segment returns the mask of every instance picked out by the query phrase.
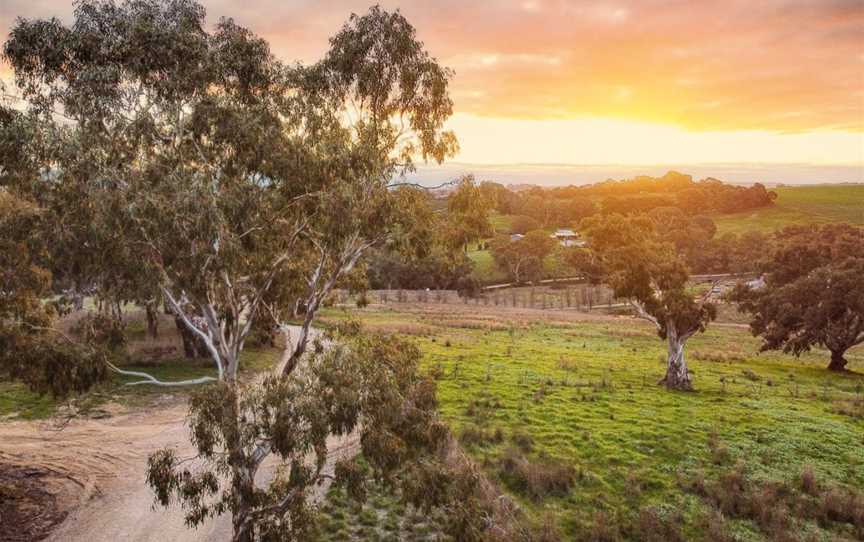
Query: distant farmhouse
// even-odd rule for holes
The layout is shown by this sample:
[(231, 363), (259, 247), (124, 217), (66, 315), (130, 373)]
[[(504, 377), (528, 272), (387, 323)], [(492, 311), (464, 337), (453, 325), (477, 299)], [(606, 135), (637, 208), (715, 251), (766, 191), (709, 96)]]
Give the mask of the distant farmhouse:
[(586, 246), (586, 242), (582, 240), (580, 235), (572, 229), (558, 229), (557, 231), (550, 235), (550, 237), (555, 238), (561, 246), (568, 247), (582, 247)]

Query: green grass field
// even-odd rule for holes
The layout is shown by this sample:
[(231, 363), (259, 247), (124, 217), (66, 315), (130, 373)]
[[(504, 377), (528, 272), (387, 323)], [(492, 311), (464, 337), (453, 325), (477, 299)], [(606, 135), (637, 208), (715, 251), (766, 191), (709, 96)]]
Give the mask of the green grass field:
[(715, 215), (711, 216), (717, 225), (719, 233), (742, 233), (748, 231), (757, 231), (770, 232), (793, 224), (846, 222), (860, 225), (864, 224), (864, 184), (856, 185), (838, 185), (783, 187), (772, 189), (779, 195), (773, 207), (742, 213)]
[[(119, 404), (131, 408), (145, 407), (169, 393), (184, 397), (192, 388), (171, 388), (169, 392), (164, 388), (149, 385), (129, 386), (124, 384), (141, 379), (112, 373), (106, 381), (99, 384), (87, 393), (62, 400), (58, 400), (47, 394), (42, 395), (29, 391), (25, 385), (15, 382), (0, 381), (0, 421), (7, 419), (43, 419), (56, 414), (61, 407), (68, 406), (80, 415), (86, 416), (96, 413), (109, 403)], [(188, 360), (181, 357), (173, 357), (154, 362), (143, 363), (133, 357), (121, 365), (122, 369), (145, 372), (163, 381), (176, 381), (216, 375), (216, 369), (209, 359)], [(244, 351), (241, 372), (246, 377), (270, 368), (278, 361), (282, 351), (271, 348), (252, 348)], [(144, 333), (134, 324), (128, 331), (133, 336)], [(162, 330), (163, 336), (171, 334), (173, 329)]]
[[(456, 434), (472, 437), (463, 445), (488, 476), (516, 498), (534, 524), (551, 515), (559, 527), (561, 540), (640, 540), (639, 513), (647, 508), (677, 523), (685, 540), (710, 540), (708, 523), (735, 537), (726, 540), (780, 540), (755, 521), (729, 513), (717, 520), (717, 502), (681, 488), (695, 478), (716, 485), (738, 469), (754, 488), (785, 481), (795, 488), (801, 474), (811, 471), (822, 486), (837, 485), (864, 492), (864, 349), (849, 354), (853, 374), (839, 375), (826, 372), (827, 353), (816, 351), (797, 358), (777, 353), (758, 354), (758, 342), (742, 326), (716, 325), (690, 341), (688, 350), (697, 392), (671, 393), (654, 385), (664, 372), (664, 345), (649, 327), (629, 319), (546, 324), (533, 318), (480, 320), (474, 309), (448, 319), (420, 313), (362, 312), (368, 328), (414, 334), (425, 355), (425, 368), (438, 376), (440, 409)], [(540, 465), (564, 465), (575, 473), (573, 486), (563, 494), (532, 499), (509, 479), (500, 462), (515, 452)], [(840, 523), (799, 520), (794, 529), (808, 540), (856, 540), (852, 527)], [(330, 511), (343, 518), (328, 540), (365, 540), (338, 507)], [(599, 516), (622, 528), (619, 538), (594, 537)]]
[[(409, 309), (325, 309), (320, 325), (355, 316), (371, 331), (394, 333), (417, 343), (424, 353), (423, 368), (437, 380), (440, 411), (465, 450), (491, 482), (520, 505), (520, 521), (534, 529), (544, 524), (556, 526), (546, 540), (610, 541), (674, 540), (794, 542), (861, 540), (864, 530), (864, 347), (847, 353), (851, 374), (827, 372), (828, 353), (816, 350), (797, 358), (779, 353), (758, 353), (759, 342), (741, 324), (716, 324), (688, 343), (687, 350), (696, 388), (694, 393), (669, 392), (654, 384), (664, 374), (664, 344), (647, 324), (629, 318), (558, 311), (430, 304)], [(321, 541), (440, 541), (445, 517), (412, 509), (378, 485), (363, 506), (349, 501), (342, 490), (334, 489), (321, 512)], [(77, 412), (84, 416), (110, 402), (143, 409), (166, 393), (162, 388), (124, 386), (125, 378), (116, 378), (74, 401)], [(43, 418), (56, 413), (60, 405), (49, 397), (38, 397), (17, 384), (0, 383), (0, 418)], [(140, 367), (165, 380), (213, 374), (208, 363), (168, 360)], [(247, 375), (271, 366), (278, 359), (278, 349), (250, 350), (245, 354)]]

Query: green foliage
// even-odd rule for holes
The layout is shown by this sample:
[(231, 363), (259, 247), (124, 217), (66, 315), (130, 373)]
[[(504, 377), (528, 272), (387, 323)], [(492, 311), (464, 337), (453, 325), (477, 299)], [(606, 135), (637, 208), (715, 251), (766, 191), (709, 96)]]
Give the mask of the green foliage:
[(33, 233), (39, 229), (42, 218), (38, 207), (0, 188), (0, 376), (25, 383), (29, 389), (40, 394), (51, 393), (55, 398), (85, 391), (107, 376), (107, 352), (96, 337), (85, 337), (79, 342), (56, 332), (52, 327), (56, 316), (55, 307), (42, 301), (51, 292), (51, 273), (41, 266), (45, 256), (43, 239)]
[(675, 246), (666, 240), (672, 235), (669, 231), (663, 231), (657, 220), (642, 216), (630, 217), (613, 215), (586, 219), (582, 224), (585, 234), (590, 238), (590, 252), (576, 252), (573, 257), (574, 264), (585, 268), (588, 259), (587, 273), (595, 280), (601, 278), (614, 289), (616, 297), (632, 298), (648, 316), (655, 319), (661, 338), (667, 338), (670, 332), (680, 336), (701, 332), (717, 314), (711, 304), (697, 301), (687, 289), (688, 271)]
[[(445, 505), (452, 481), (437, 459), (449, 443), (449, 433), (436, 414), (435, 384), (418, 375), (419, 349), (394, 338), (360, 335), (355, 326), (340, 326), (329, 349), (316, 348), (308, 360), (308, 365), (290, 378), (268, 377), (261, 383), (241, 387), (222, 382), (193, 394), (190, 406), (190, 426), (195, 447), (206, 463), (193, 473), (167, 449), (151, 456), (147, 476), (159, 503), (166, 506), (175, 499), (185, 506), (188, 522), (195, 526), (206, 518), (229, 510), (237, 517), (251, 518), (236, 532), (264, 540), (306, 540), (314, 530), (314, 516), (306, 503), (306, 493), (321, 480), (327, 452), (326, 441), (329, 435), (345, 435), (358, 430), (364, 457), (376, 479), (391, 482), (397, 479), (424, 480), (423, 492), (404, 485), (408, 500), (417, 506)], [(262, 440), (286, 467), (269, 487), (261, 490), (252, 484)], [(366, 493), (355, 463), (342, 461), (336, 470), (336, 484), (345, 486), (352, 497), (362, 500)], [(427, 483), (434, 479), (439, 491), (430, 492)], [(231, 476), (228, 483), (221, 482), (217, 474)], [(233, 492), (242, 491), (247, 498), (237, 500)], [(314, 454), (314, 463), (306, 461), (309, 454)], [(239, 506), (249, 506), (243, 515)]]
[(461, 178), (457, 187), (448, 197), (447, 202), (446, 237), (451, 247), (458, 248), (467, 248), (468, 244), (487, 237), (491, 235), (493, 231), (489, 218), (490, 203), (474, 180), (473, 175)]
[(776, 233), (772, 241), (775, 245), (773, 252), (764, 265), (765, 286), (753, 288), (740, 283), (730, 296), (739, 302), (741, 310), (752, 314), (751, 331), (763, 338), (762, 350), (781, 349), (785, 352), (799, 355), (817, 344), (832, 352), (830, 369), (843, 370), (846, 362), (843, 356), (848, 349), (864, 342), (864, 291), (860, 286), (864, 268), (864, 229), (842, 224), (834, 225), (788, 228)]
[(553, 251), (556, 245), (556, 240), (552, 238), (544, 230), (532, 230), (521, 239), (512, 240), (507, 236), (502, 236), (494, 240), (491, 245), (491, 253), (498, 268), (505, 273), (509, 279), (515, 282), (535, 281), (544, 278), (545, 260)]
[[(213, 359), (220, 384), (192, 401), (194, 440), (216, 471), (232, 478), (233, 486), (214, 496), (212, 477), (173, 471), (174, 457), (155, 457), (151, 477), (163, 502), (172, 492), (187, 501), (190, 523), (228, 510), (234, 515), (235, 538), (307, 538), (311, 524), (303, 492), (320, 471), (310, 470), (302, 461), (313, 446), (320, 459), (324, 439), (330, 430), (346, 431), (357, 423), (363, 406), (368, 460), (381, 471), (378, 458), (401, 462), (438, 442), (440, 430), (418, 435), (386, 418), (370, 420), (376, 406), (362, 402), (373, 399), (408, 418), (432, 410), (431, 391), (402, 373), (382, 382), (366, 382), (380, 394), (360, 395), (344, 364), (369, 352), (358, 338), (349, 354), (316, 355), (302, 372), (321, 387), (314, 406), (298, 393), (304, 382), (298, 369), (309, 340), (311, 323), (335, 286), (362, 287), (356, 268), (368, 249), (385, 243), (424, 244), (423, 203), (417, 192), (391, 182), (414, 168), (415, 159), (441, 161), (457, 151), (455, 136), (443, 127), (453, 108), (447, 89), (451, 73), (427, 53), (408, 20), (375, 6), (362, 16), (353, 15), (334, 37), (323, 59), (311, 66), (284, 64), (273, 57), (266, 42), (230, 19), (221, 19), (208, 31), (203, 6), (193, 0), (115, 1), (86, 0), (76, 3), (73, 21), (18, 19), (3, 50), (28, 109), (28, 118), (3, 113), (0, 151), (15, 158), (16, 173), (1, 172), (4, 181), (46, 208), (51, 269), (76, 292), (93, 287), (102, 301), (115, 308), (128, 299), (153, 308), (162, 298)], [(281, 373), (260, 387), (241, 389), (238, 377), (246, 337), (261, 320), (281, 322), (304, 311), (301, 335)], [(282, 456), (287, 471), (265, 490), (254, 488), (248, 475), (272, 452)], [(26, 120), (47, 138), (28, 138), (8, 151), (8, 137)], [(410, 413), (392, 403), (405, 384), (419, 403)], [(112, 329), (100, 326), (93, 333), (111, 344)], [(469, 208), (455, 210), (474, 220), (473, 202)], [(396, 357), (382, 346), (373, 354)], [(422, 420), (411, 419), (410, 427), (423, 427)], [(402, 443), (390, 437), (401, 430)], [(208, 455), (219, 447), (226, 455)]]
[(540, 225), (538, 221), (530, 216), (520, 215), (512, 216), (511, 222), (510, 233), (522, 234), (526, 234), (530, 231), (540, 229)]
[(399, 224), (399, 233), (381, 247), (371, 250), (367, 262), (367, 274), (370, 287), (376, 289), (456, 289), (462, 291), (471, 289), (470, 273), (472, 266), (462, 247), (453, 242), (450, 229), (459, 218), (458, 213), (444, 215), (433, 211), (431, 195), (426, 190), (401, 185), (394, 193), (402, 199), (400, 207), (405, 209), (406, 220)]

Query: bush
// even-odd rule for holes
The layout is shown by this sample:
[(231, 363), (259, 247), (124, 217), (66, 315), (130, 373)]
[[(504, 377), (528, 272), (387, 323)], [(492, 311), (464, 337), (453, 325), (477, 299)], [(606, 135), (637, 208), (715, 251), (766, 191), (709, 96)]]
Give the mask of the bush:
[(511, 436), (511, 440), (518, 449), (524, 453), (529, 453), (533, 450), (534, 440), (529, 434), (521, 432), (516, 432)]
[(459, 439), (462, 444), (466, 446), (485, 446), (499, 443), (503, 441), (503, 434), (500, 428), (493, 431), (488, 431), (476, 426), (469, 426), (464, 428), (460, 434)]
[(698, 474), (690, 480), (681, 482), (682, 489), (690, 493), (699, 495), (710, 503), (716, 512), (707, 522), (705, 528), (708, 540), (726, 541), (730, 539), (721, 537), (722, 530), (716, 525), (725, 523), (723, 517), (750, 520), (775, 540), (796, 540), (795, 530), (801, 521), (816, 520), (824, 527), (829, 527), (833, 523), (845, 524), (852, 527), (857, 537), (864, 537), (864, 495), (852, 489), (838, 486), (824, 487), (818, 483), (811, 468), (806, 467), (798, 478), (789, 482), (753, 481), (746, 476), (744, 463), (739, 463), (734, 467), (724, 472), (713, 482), (706, 482), (703, 475)]
[(676, 512), (666, 514), (660, 509), (653, 507), (643, 507), (640, 511), (634, 526), (634, 532), (632, 538), (644, 542), (685, 542), (686, 539), (682, 533), (680, 527), (683, 522), (683, 518), (680, 513)]
[(276, 346), (274, 330), (270, 326), (259, 324), (255, 324), (247, 336), (245, 343), (245, 346), (251, 348), (272, 348)]

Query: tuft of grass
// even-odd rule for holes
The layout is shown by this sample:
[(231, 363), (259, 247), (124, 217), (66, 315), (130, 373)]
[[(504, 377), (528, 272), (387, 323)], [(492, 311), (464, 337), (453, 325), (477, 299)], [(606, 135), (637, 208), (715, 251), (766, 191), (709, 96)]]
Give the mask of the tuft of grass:
[(499, 476), (505, 485), (517, 493), (526, 496), (535, 501), (540, 501), (548, 497), (562, 497), (568, 495), (576, 481), (576, 471), (572, 466), (566, 465), (551, 459), (545, 459), (541, 461), (531, 461), (522, 452), (512, 449), (508, 449), (499, 461)]

